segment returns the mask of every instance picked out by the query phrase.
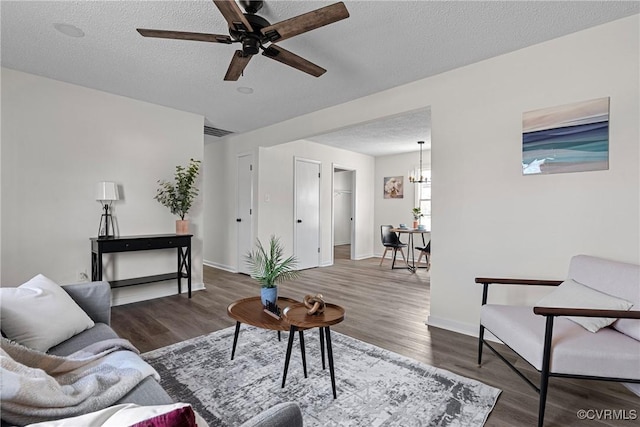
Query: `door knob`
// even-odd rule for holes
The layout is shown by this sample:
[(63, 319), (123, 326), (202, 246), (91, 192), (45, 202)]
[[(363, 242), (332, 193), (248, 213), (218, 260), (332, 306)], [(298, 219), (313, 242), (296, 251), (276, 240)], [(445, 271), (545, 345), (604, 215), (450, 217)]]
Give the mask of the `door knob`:
[(299, 219), (298, 218), (297, 223), (302, 223), (302, 221), (303, 220)]
[(236, 221), (236, 222), (240, 222), (243, 220), (241, 218), (237, 218)]

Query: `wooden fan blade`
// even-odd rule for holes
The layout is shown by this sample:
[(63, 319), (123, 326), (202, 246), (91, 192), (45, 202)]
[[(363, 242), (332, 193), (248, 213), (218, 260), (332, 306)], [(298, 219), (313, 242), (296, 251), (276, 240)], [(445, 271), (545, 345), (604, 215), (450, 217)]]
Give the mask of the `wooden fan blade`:
[(236, 50), (228, 69), (226, 74), (224, 78), (225, 81), (237, 81), (252, 57), (252, 55), (244, 55), (243, 50)]
[(216, 5), (227, 22), (229, 27), (241, 32), (254, 32), (250, 24), (235, 1), (233, 0), (213, 0), (214, 4)]
[(232, 42), (230, 36), (226, 35), (187, 32), (146, 29), (140, 29), (136, 29), (142, 36), (147, 37), (163, 38), (172, 39), (191, 40), (209, 42), (231, 44)]
[(338, 21), (349, 17), (349, 13), (343, 2), (339, 2), (332, 5), (321, 8), (274, 24), (261, 29), (261, 32), (273, 42), (278, 42), (312, 30)]
[(263, 55), (304, 72), (309, 74), (315, 77), (319, 77), (327, 71), (323, 68), (291, 52), (286, 50), (279, 46), (272, 45), (263, 51)]

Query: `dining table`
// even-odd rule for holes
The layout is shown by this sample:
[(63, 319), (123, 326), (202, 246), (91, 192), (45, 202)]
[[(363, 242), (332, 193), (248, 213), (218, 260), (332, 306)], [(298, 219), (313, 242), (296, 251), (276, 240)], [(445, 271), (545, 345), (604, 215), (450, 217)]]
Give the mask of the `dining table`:
[[(407, 265), (407, 269), (413, 272), (422, 267), (416, 266), (415, 260), (414, 234), (421, 234), (424, 246), (426, 246), (427, 242), (425, 239), (425, 234), (429, 236), (429, 241), (431, 232), (425, 229), (417, 228), (395, 227), (390, 230), (400, 235), (407, 234), (408, 236), (407, 244), (411, 255), (410, 257), (408, 252), (406, 261)], [(408, 262), (411, 257), (411, 263)], [(421, 268), (428, 268), (428, 264), (427, 266)]]

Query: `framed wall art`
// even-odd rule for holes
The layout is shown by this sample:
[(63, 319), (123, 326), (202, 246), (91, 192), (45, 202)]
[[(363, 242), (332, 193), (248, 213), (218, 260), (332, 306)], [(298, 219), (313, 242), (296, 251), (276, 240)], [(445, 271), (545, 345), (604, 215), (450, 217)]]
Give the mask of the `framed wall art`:
[(384, 199), (396, 199), (403, 198), (403, 176), (396, 176), (392, 177), (384, 177)]
[(523, 113), (522, 160), (523, 175), (536, 174), (544, 174), (604, 170), (609, 169), (609, 97), (585, 101), (532, 111)]

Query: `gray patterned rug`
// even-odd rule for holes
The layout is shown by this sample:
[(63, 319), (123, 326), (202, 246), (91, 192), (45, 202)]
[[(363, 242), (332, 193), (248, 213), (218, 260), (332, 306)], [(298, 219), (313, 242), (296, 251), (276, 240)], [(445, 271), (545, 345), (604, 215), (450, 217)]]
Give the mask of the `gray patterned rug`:
[(212, 426), (231, 426), (238, 425), (267, 408), (284, 401), (296, 401), (302, 408), (305, 426), (457, 426), (461, 427), (482, 426), (496, 403), (500, 390), (470, 379), (436, 368), (332, 331), (332, 337), (337, 393), (337, 399), (333, 400), (329, 369), (322, 370), (318, 332), (314, 330), (305, 333), (308, 378), (304, 379), (299, 346), (299, 340), (296, 335), (285, 388), (281, 388), (282, 374), (288, 334), (282, 333), (282, 341), (278, 342), (276, 332), (242, 325), (234, 361), (230, 360), (234, 328), (229, 328), (146, 353), (142, 356), (161, 374), (161, 383), (174, 400), (191, 403), (195, 410)]

